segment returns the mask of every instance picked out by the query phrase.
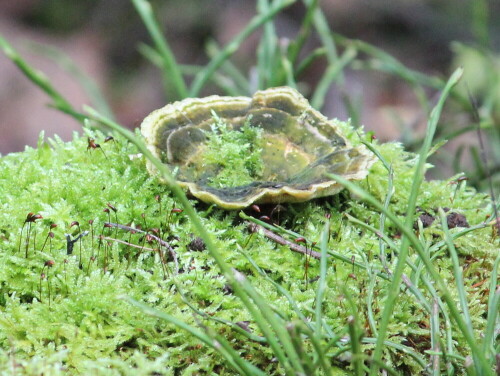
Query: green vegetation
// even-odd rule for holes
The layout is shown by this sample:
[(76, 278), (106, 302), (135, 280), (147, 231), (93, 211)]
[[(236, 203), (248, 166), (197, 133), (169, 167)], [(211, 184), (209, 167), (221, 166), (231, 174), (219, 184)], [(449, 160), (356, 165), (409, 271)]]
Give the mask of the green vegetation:
[[(89, 108), (84, 113), (72, 107), (43, 75), (31, 68), (7, 42), (0, 38), (0, 47), (36, 85), (50, 96), (55, 107), (84, 123), (84, 136), (76, 135), (70, 143), (40, 137), (38, 147), (0, 158), (0, 370), (7, 375), (35, 375), (82, 374), (111, 375), (191, 374), (296, 375), (378, 374), (381, 368), (390, 374), (493, 375), (498, 347), (500, 293), (497, 288), (500, 259), (492, 198), (471, 188), (462, 173), (446, 180), (425, 181), (424, 174), (431, 166), (426, 160), (441, 144), (438, 123), (448, 95), (456, 108), (469, 110), (468, 102), (454, 88), (462, 73), (459, 69), (448, 82), (414, 72), (372, 46), (332, 35), (316, 0), (303, 0), (308, 7), (300, 35), (285, 50), (279, 47), (272, 20), (275, 14), (294, 1), (258, 1), (258, 14), (236, 38), (216, 53), (206, 67), (184, 67), (177, 64), (147, 1), (132, 0), (153, 38), (155, 48), (142, 46), (145, 54), (162, 68), (163, 77), (180, 98), (198, 95), (202, 87), (211, 81), (230, 94), (248, 94), (249, 82), (227, 59), (251, 32), (264, 28), (256, 62), (259, 88), (285, 84), (296, 87), (299, 73), (317, 57), (326, 57), (329, 66), (311, 96), (313, 105), (320, 108), (329, 85), (340, 80), (345, 65), (368, 65), (408, 81), (428, 113), (428, 128), (418, 155), (404, 150), (399, 143), (366, 143), (379, 158), (368, 177), (358, 184), (342, 182), (349, 189), (336, 196), (279, 209), (263, 207), (257, 217), (268, 216), (273, 224), (254, 218), (255, 211), (227, 212), (188, 200), (165, 167), (148, 150), (140, 137)], [(324, 45), (302, 60), (298, 59), (306, 38), (314, 30)], [(360, 129), (344, 123), (345, 135), (355, 146), (367, 138)], [(442, 91), (440, 100), (431, 113), (425, 91), (426, 86)], [(169, 185), (163, 185), (145, 171), (146, 158), (156, 166)], [(494, 115), (482, 107), (480, 125), (494, 131)], [(292, 253), (289, 246), (274, 241), (286, 239), (307, 254)], [(196, 73), (189, 87), (184, 76), (188, 70)], [(369, 56), (368, 61), (354, 60), (359, 51)], [(346, 47), (338, 57), (337, 46)]]
[[(2, 234), (2, 317), (0, 321), (2, 347), (12, 349), (3, 366), (9, 371), (9, 358), (33, 368), (41, 355), (56, 362), (42, 365), (47, 373), (60, 361), (69, 370), (106, 374), (107, 367), (117, 370), (138, 364), (143, 375), (153, 371), (171, 375), (174, 369), (195, 372), (229, 368), (215, 366), (224, 362), (215, 351), (199, 346), (200, 341), (161, 319), (162, 314), (181, 320), (207, 335), (224, 335), (235, 349), (268, 374), (280, 374), (284, 366), (271, 362), (272, 353), (254, 319), (234, 295), (210, 254), (193, 250), (195, 227), (185, 213), (171, 210), (180, 206), (164, 186), (146, 172), (144, 159), (128, 159), (137, 149), (120, 137), (105, 144), (101, 133), (87, 133), (102, 145), (103, 151), (88, 149), (88, 138), (77, 136), (69, 143), (41, 138), (37, 148), (3, 157), (0, 166), (0, 188), (3, 193), (0, 227)], [(260, 235), (246, 231), (247, 224), (238, 215), (208, 208), (197, 210), (204, 227), (213, 234), (217, 250), (227, 263), (244, 275), (278, 316), (279, 322), (296, 325), (297, 335), (307, 336), (318, 330), (317, 339), (324, 346), (331, 341), (327, 357), (338, 353), (337, 366), (348, 365), (350, 345), (341, 339), (347, 335), (349, 316), (357, 312), (357, 328), (362, 334), (360, 345), (362, 353), (373, 349), (390, 279), (384, 271), (384, 265), (390, 267), (398, 252), (400, 230), (391, 222), (380, 223), (381, 213), (344, 193), (330, 199), (297, 205), (288, 205), (279, 218), (281, 227), (267, 226), (291, 241), (304, 236), (308, 248), (314, 243), (324, 245), (326, 269), (322, 271), (319, 260), (292, 253), (286, 246), (280, 246)], [(427, 212), (436, 219), (432, 225), (420, 230), (419, 238), (450, 291), (455, 291), (455, 276), (446, 245), (447, 236), (451, 238), (461, 259), (467, 262), (464, 288), (470, 302), (470, 321), (476, 333), (485, 333), (489, 322), (484, 316), (489, 303), (487, 291), (493, 281), (490, 275), (498, 248), (491, 236), (491, 228), (484, 220), (490, 209), (486, 198), (455, 178), (445, 181), (424, 182), (418, 200), (419, 213)], [(400, 294), (388, 328), (384, 360), (391, 367), (421, 372), (430, 357), (429, 330), (433, 299), (442, 300), (429, 282), (429, 274), (417, 253), (411, 251), (404, 272), (408, 279)], [(405, 211), (417, 160), (414, 155), (403, 152), (399, 144), (372, 145), (394, 169), (392, 179), (382, 163), (377, 163), (369, 177), (361, 186), (382, 202), (393, 185), (390, 208), (401, 220)], [(451, 325), (448, 309), (443, 306), (442, 328), (437, 328), (443, 356), (458, 369), (469, 352), (463, 334)], [(176, 260), (169, 259), (168, 250), (140, 234), (104, 226), (108, 221), (154, 229), (150, 234), (161, 234), (175, 250)], [(465, 215), (471, 227), (446, 230), (440, 222), (438, 207)], [(125, 301), (124, 296), (156, 309), (151, 317)], [(90, 233), (74, 244), (73, 254), (67, 255), (66, 232), (74, 238), (85, 231)], [(28, 239), (26, 226), (20, 233), (29, 211), (44, 217), (33, 222)], [(386, 258), (380, 259), (380, 226), (382, 226)], [(249, 321), (250, 334), (237, 328), (234, 324)], [(305, 340), (306, 356), (312, 356), (309, 340)], [(348, 134), (353, 143), (360, 143), (352, 129)], [(356, 302), (357, 310), (352, 310), (350, 301)], [(45, 242), (50, 230), (55, 236)], [(241, 212), (244, 220), (255, 220)], [(324, 289), (318, 304), (320, 286)], [(198, 363), (190, 365), (190, 360), (199, 359)]]
[(197, 159), (203, 161), (203, 168), (213, 169), (217, 172), (215, 176), (210, 179), (210, 185), (217, 188), (224, 187), (234, 187), (248, 184), (260, 178), (262, 174), (264, 167), (261, 154), (262, 152), (262, 128), (250, 126), (250, 120), (249, 118), (239, 130), (230, 129), (223, 119), (219, 118), (214, 112), (213, 116), (214, 122), (211, 126), (211, 131), (206, 132), (207, 140)]

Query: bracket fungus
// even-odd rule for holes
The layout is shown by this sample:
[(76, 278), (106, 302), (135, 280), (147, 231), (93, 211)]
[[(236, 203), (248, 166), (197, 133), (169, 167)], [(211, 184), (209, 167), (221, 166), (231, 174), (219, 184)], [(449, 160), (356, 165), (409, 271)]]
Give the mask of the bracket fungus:
[[(357, 180), (365, 178), (376, 157), (362, 145), (352, 147), (336, 121), (331, 121), (312, 107), (306, 99), (296, 90), (288, 87), (278, 87), (256, 92), (252, 97), (235, 97), (211, 96), (203, 98), (192, 98), (172, 103), (151, 113), (142, 122), (141, 131), (151, 152), (170, 167), (180, 185), (196, 198), (208, 203), (213, 203), (225, 209), (241, 209), (256, 203), (271, 203), (300, 202), (337, 193), (344, 187), (329, 177), (330, 173), (340, 175), (346, 179)], [(224, 162), (208, 165), (204, 156), (209, 132), (214, 131), (214, 123), (222, 120), (231, 131), (241, 131), (245, 126), (260, 127), (262, 140), (259, 151), (263, 167), (261, 173), (250, 182), (235, 186), (213, 186), (212, 179), (224, 166)], [(149, 161), (147, 166), (149, 173), (156, 174), (156, 169)]]

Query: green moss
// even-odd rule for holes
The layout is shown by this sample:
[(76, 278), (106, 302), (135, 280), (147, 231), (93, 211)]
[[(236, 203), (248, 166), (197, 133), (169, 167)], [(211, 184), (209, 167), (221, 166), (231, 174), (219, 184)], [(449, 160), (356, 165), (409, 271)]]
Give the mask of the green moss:
[(261, 155), (262, 151), (262, 130), (261, 128), (250, 125), (250, 117), (239, 130), (230, 129), (223, 119), (219, 118), (216, 113), (213, 113), (214, 122), (211, 127), (211, 131), (206, 133), (208, 140), (199, 158), (204, 164), (204, 168), (211, 170), (217, 171), (215, 176), (210, 179), (210, 186), (217, 188), (224, 187), (234, 187), (248, 184), (262, 177), (264, 166)]
[[(267, 345), (249, 340), (224, 325), (193, 314), (179, 294), (179, 288), (193, 306), (213, 317), (235, 322), (248, 320), (253, 334), (261, 335), (251, 317), (237, 298), (227, 291), (226, 284), (209, 253), (189, 250), (194, 231), (183, 213), (171, 212), (177, 205), (165, 186), (147, 173), (144, 159), (135, 157), (136, 149), (121, 139), (106, 143), (100, 133), (87, 132), (84, 137), (75, 135), (72, 142), (40, 139), (38, 147), (2, 157), (0, 163), (0, 345), (0, 370), (5, 374), (34, 374), (57, 375), (61, 368), (71, 373), (99, 374), (234, 374), (215, 351), (204, 346), (194, 337), (166, 322), (147, 315), (119, 298), (129, 296), (178, 318), (193, 326), (206, 325), (224, 335), (240, 353), (271, 376), (284, 373)], [(382, 269), (379, 236), (356, 223), (354, 218), (378, 229), (381, 214), (343, 191), (338, 196), (287, 206), (272, 218), (284, 228), (306, 238), (308, 245), (318, 241), (328, 213), (330, 217), (329, 249), (364, 266), (359, 268), (333, 257), (329, 261), (323, 310), (325, 325), (340, 333), (351, 313), (346, 298), (346, 291), (356, 301), (362, 328), (369, 339), (376, 336), (368, 320), (369, 315), (380, 321), (389, 282), (376, 276)], [(246, 275), (267, 301), (288, 321), (297, 320), (297, 314), (287, 297), (276, 289), (275, 282), (288, 291), (295, 304), (312, 321), (319, 269), (317, 261), (292, 252), (287, 246), (279, 245), (259, 234), (251, 236), (237, 214), (199, 205), (198, 210), (206, 227), (216, 238), (218, 249), (229, 264)], [(420, 210), (432, 213), (438, 208), (446, 207), (465, 216), (474, 230), (466, 234), (463, 227), (451, 229), (452, 234), (462, 234), (454, 241), (463, 265), (473, 324), (477, 334), (485, 330), (489, 280), (493, 261), (498, 251), (498, 240), (492, 238), (491, 227), (480, 226), (492, 209), (486, 196), (451, 180), (424, 182), (419, 197)], [(388, 340), (406, 347), (404, 351), (388, 346), (383, 361), (401, 372), (420, 375), (424, 368), (415, 356), (429, 363), (429, 315), (422, 305), (435, 299), (421, 280), (426, 273), (416, 253), (411, 249), (409, 258), (415, 268), (406, 267), (405, 274), (426, 300), (421, 301), (403, 287), (388, 332)], [(395, 170), (390, 210), (404, 219), (416, 158), (397, 144), (374, 145)], [(450, 258), (442, 242), (444, 234), (438, 220), (418, 233), (451, 291), (456, 292)], [(133, 234), (103, 225), (110, 221), (154, 230), (173, 247), (177, 256), (175, 261), (138, 233)], [(388, 171), (378, 162), (361, 185), (382, 201), (389, 192)], [(469, 349), (457, 329), (441, 320), (440, 334), (444, 337), (450, 332), (454, 355), (466, 357)], [(68, 256), (65, 233), (74, 237), (85, 231), (90, 232), (74, 245), (73, 253)], [(399, 232), (387, 220), (383, 231), (397, 246), (400, 242)], [(353, 144), (359, 143), (358, 137), (347, 124), (341, 124)], [(95, 138), (103, 150), (87, 150), (87, 137)], [(41, 214), (44, 218), (31, 223), (24, 223), (29, 212)], [(387, 247), (384, 254), (391, 268), (394, 261), (394, 250)], [(368, 352), (374, 344), (362, 343), (362, 350)], [(14, 371), (11, 366), (13, 358), (20, 367)], [(108, 203), (118, 210), (105, 212)], [(466, 371), (457, 363), (457, 375)], [(344, 367), (348, 365), (336, 357), (335, 362)], [(54, 262), (52, 267), (46, 266), (48, 259)], [(306, 264), (309, 282), (304, 278)]]

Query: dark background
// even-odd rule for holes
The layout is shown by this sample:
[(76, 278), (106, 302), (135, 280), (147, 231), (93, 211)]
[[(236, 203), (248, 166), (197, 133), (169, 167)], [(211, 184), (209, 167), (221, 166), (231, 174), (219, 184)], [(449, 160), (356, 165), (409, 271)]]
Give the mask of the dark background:
[[(151, 43), (147, 32), (132, 4), (124, 0), (0, 0), (0, 32), (28, 61), (46, 74), (57, 88), (78, 108), (89, 102), (79, 83), (59, 65), (35, 49), (31, 42), (57, 47), (74, 60), (81, 69), (98, 83), (121, 123), (129, 127), (137, 126), (145, 115), (169, 101), (163, 92), (159, 73), (136, 49), (140, 42)], [(471, 19), (473, 0), (406, 0), (402, 1), (322, 0), (321, 4), (332, 30), (345, 36), (369, 42), (393, 55), (410, 68), (444, 77), (449, 75), (457, 63), (452, 48), (452, 41), (474, 44), (477, 40), (477, 31)], [(206, 42), (212, 38), (222, 45), (239, 32), (255, 13), (256, 1), (232, 0), (151, 1), (179, 63), (187, 64), (204, 64), (208, 60), (205, 50)], [(0, 53), (0, 154), (24, 150), (25, 145), (35, 146), (41, 129), (49, 136), (57, 134), (67, 141), (81, 127), (74, 120), (47, 107), (49, 100), (41, 91), (30, 83), (4, 55)], [(426, 117), (408, 86), (396, 77), (372, 71), (347, 71), (346, 86), (349, 95), (362, 104), (361, 122), (383, 140), (394, 140), (401, 136), (401, 124), (409, 124), (416, 133)], [(285, 38), (294, 38), (304, 14), (300, 1), (279, 15), (277, 21), (279, 36)], [(255, 33), (231, 59), (234, 63), (248, 71), (255, 60), (255, 51), (259, 34)], [(500, 1), (489, 1), (488, 6), (492, 50), (500, 50)], [(330, 117), (344, 119), (348, 116), (337, 91), (333, 87), (323, 112)], [(304, 78), (304, 93), (316, 83), (324, 67), (320, 61)], [(208, 86), (202, 94), (218, 94), (217, 88)], [(310, 48), (319, 42), (312, 37)]]

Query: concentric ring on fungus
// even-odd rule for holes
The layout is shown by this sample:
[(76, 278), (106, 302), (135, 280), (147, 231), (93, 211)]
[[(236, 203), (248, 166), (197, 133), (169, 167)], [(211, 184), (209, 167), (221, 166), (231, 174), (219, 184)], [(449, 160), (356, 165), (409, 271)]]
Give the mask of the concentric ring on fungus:
[[(193, 196), (207, 203), (213, 203), (225, 209), (241, 209), (256, 203), (271, 203), (300, 202), (337, 193), (344, 188), (326, 175), (332, 173), (350, 180), (359, 180), (365, 178), (376, 157), (362, 145), (353, 148), (342, 134), (336, 120), (330, 121), (318, 111), (312, 108), (307, 100), (296, 90), (288, 87), (278, 87), (256, 92), (253, 97), (234, 97), (212, 96), (201, 98), (187, 99), (170, 104), (151, 113), (142, 122), (141, 131), (152, 153), (176, 172), (176, 178), (179, 184)], [(208, 184), (214, 172), (203, 168), (203, 161), (192, 157), (207, 141), (206, 133), (214, 122), (214, 113), (233, 130), (239, 130), (245, 123), (262, 128), (263, 143), (261, 155), (264, 168), (263, 175), (257, 180), (243, 186), (214, 188)], [(151, 174), (158, 173), (149, 161), (147, 167)]]

